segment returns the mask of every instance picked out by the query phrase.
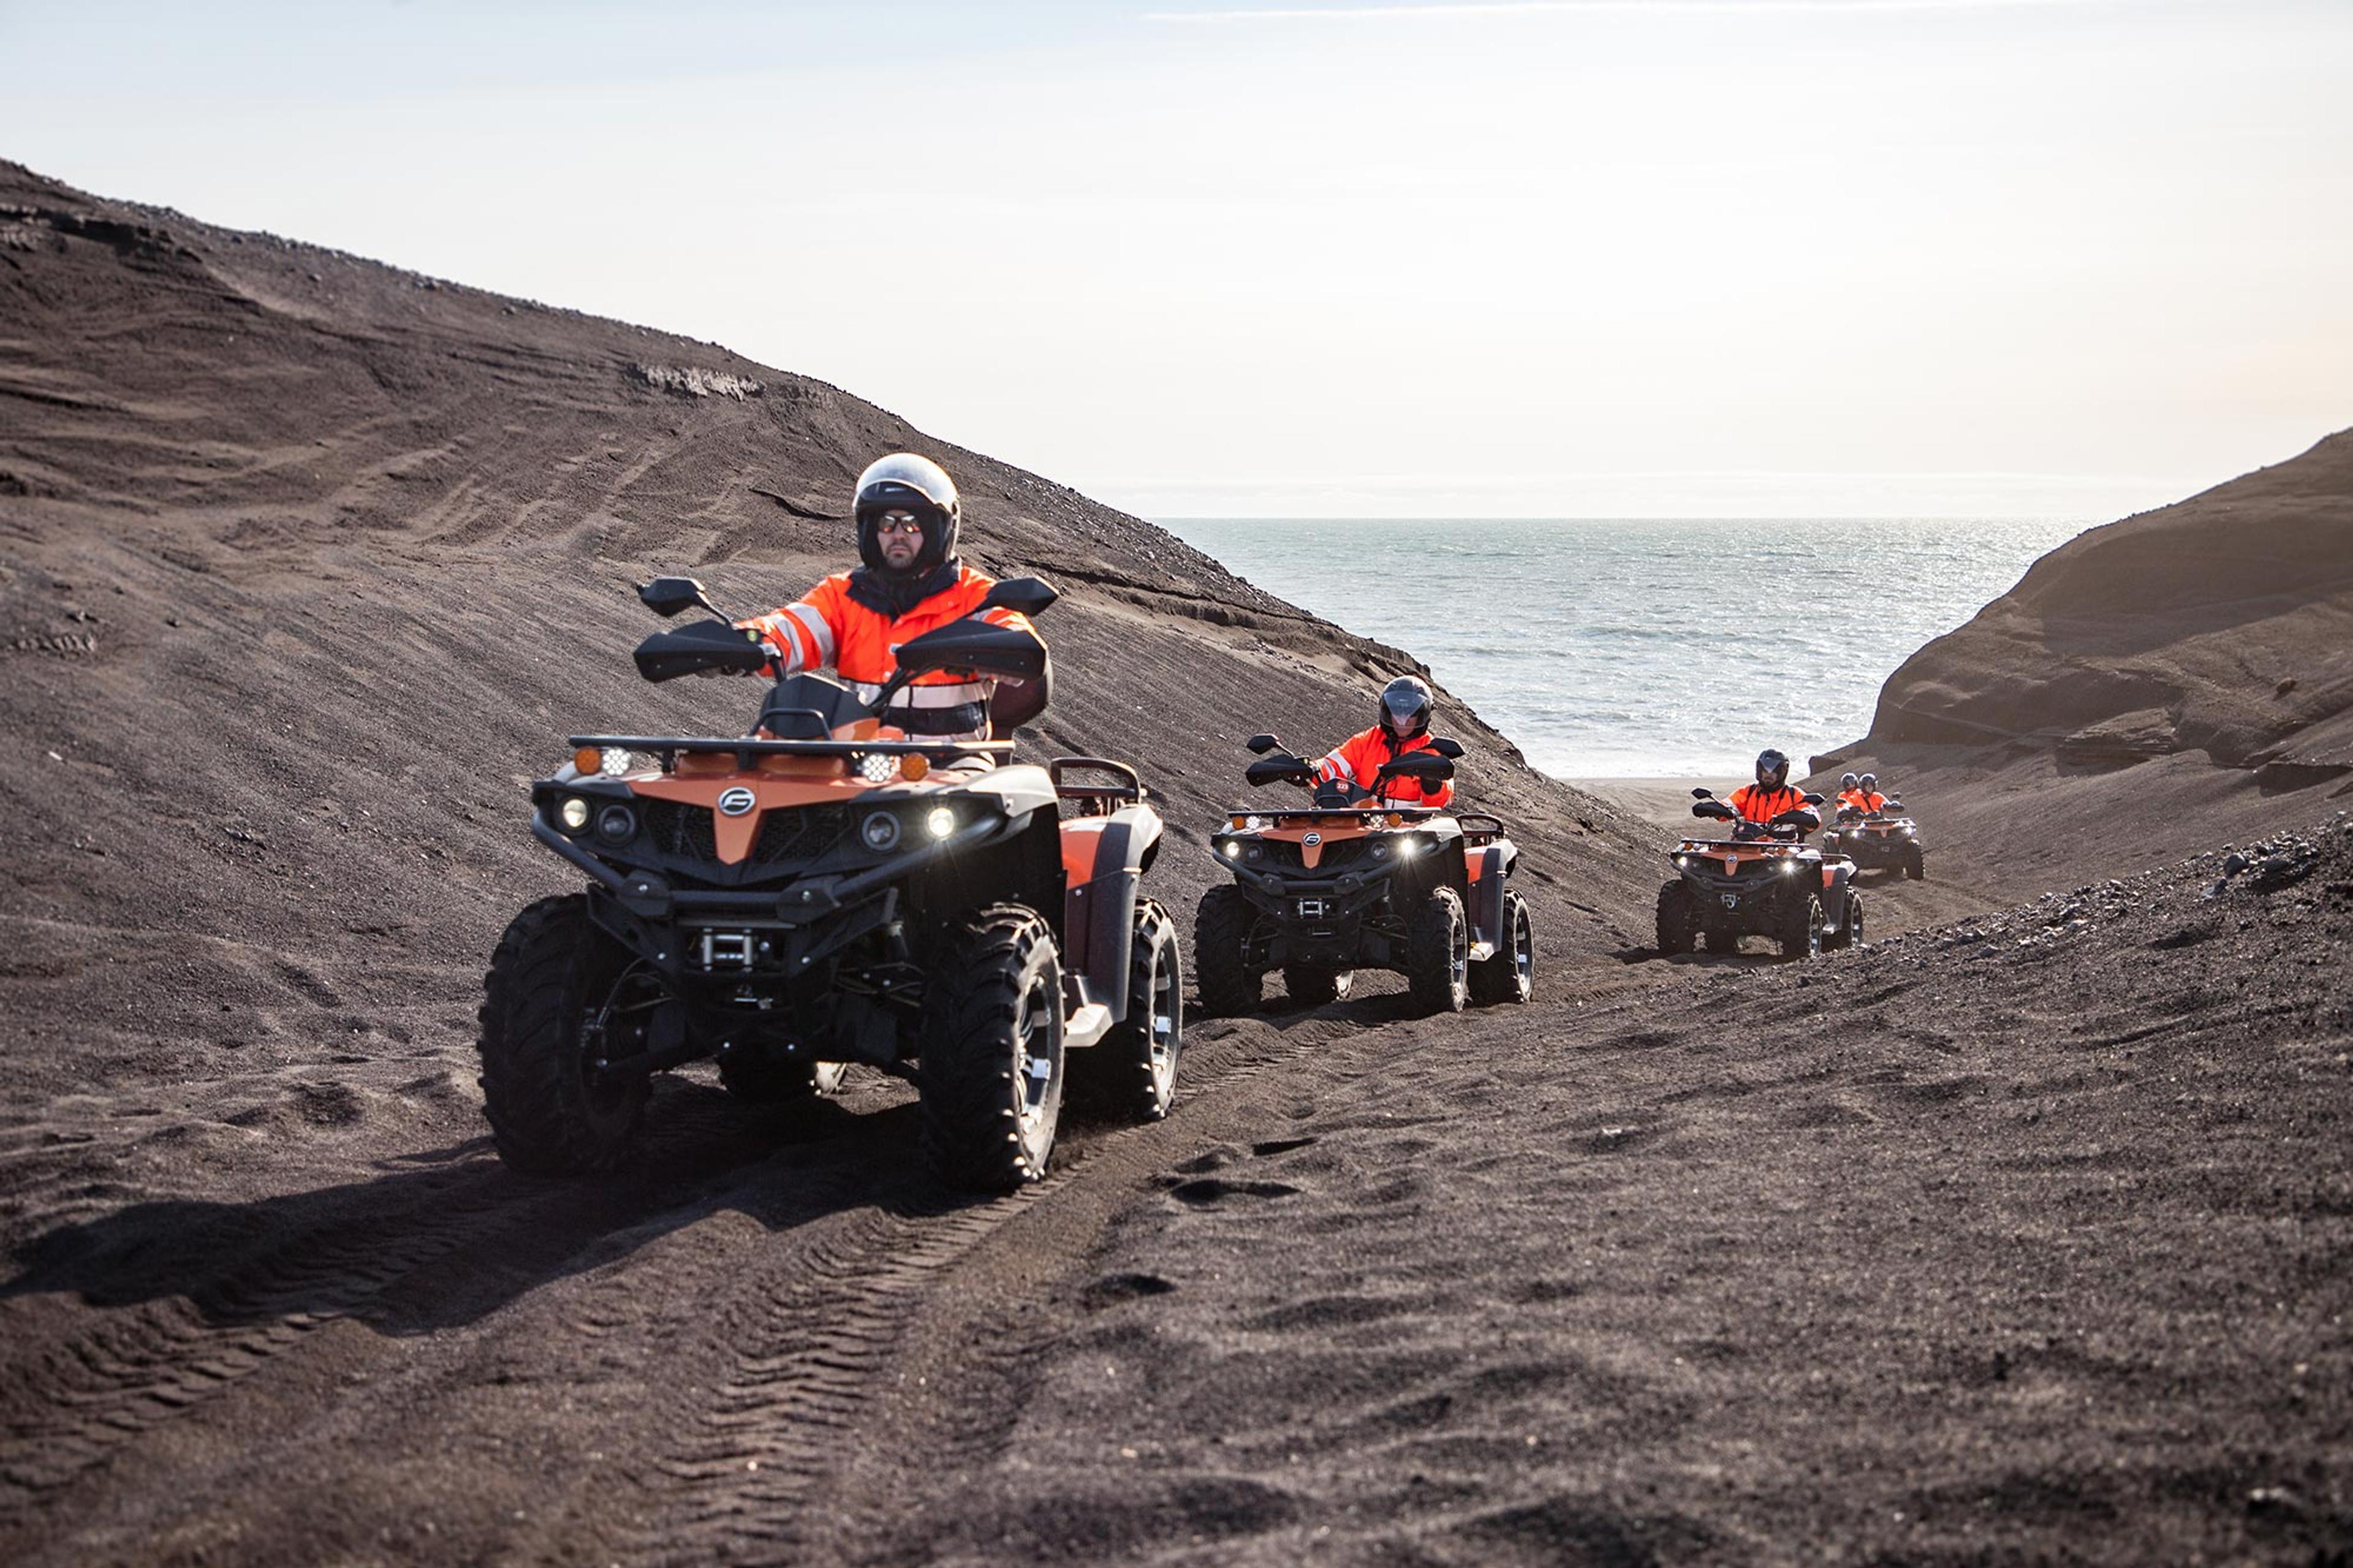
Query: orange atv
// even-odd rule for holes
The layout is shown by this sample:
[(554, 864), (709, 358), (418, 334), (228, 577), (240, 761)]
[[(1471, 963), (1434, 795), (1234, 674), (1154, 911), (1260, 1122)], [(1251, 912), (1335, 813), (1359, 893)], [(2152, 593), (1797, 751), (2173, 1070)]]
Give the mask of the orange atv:
[[(1071, 1073), (1136, 1121), (1157, 1120), (1170, 1106), (1182, 1039), (1181, 965), (1174, 921), (1138, 886), (1158, 850), (1162, 824), (1132, 767), (1092, 758), (1011, 765), (1009, 742), (906, 738), (881, 722), (894, 692), (919, 675), (942, 669), (1024, 683), (1042, 707), (1047, 652), (1034, 633), (965, 618), (914, 638), (898, 649), (898, 671), (871, 701), (827, 677), (800, 673), (775, 683), (746, 737), (574, 735), (571, 763), (533, 786), (533, 835), (586, 878), (586, 890), (533, 902), (510, 925), (489, 968), (480, 1043), (486, 1112), (501, 1158), (531, 1172), (581, 1173), (612, 1164), (637, 1131), (654, 1073), (712, 1057), (729, 1093), (767, 1103), (830, 1092), (848, 1064), (860, 1063), (915, 1082), (929, 1158), (956, 1185), (1004, 1191), (1042, 1175), (1064, 1098), (1066, 1053), (1079, 1053)], [(640, 674), (657, 682), (704, 670), (760, 671), (766, 651), (723, 617), (653, 635), (635, 650)], [(1039, 579), (1001, 581), (982, 605), (1039, 615), (1059, 596)], [(664, 616), (709, 603), (699, 583), (669, 577), (641, 586), (640, 598)]]
[[(1805, 844), (1809, 819), (1795, 810), (1767, 823), (1746, 821), (1704, 787), (1694, 789), (1693, 816), (1732, 822), (1732, 837), (1719, 840), (1685, 839), (1672, 855), (1679, 876), (1660, 889), (1656, 915), (1657, 948), (1667, 955), (1684, 953), (1704, 943), (1710, 952), (1733, 952), (1743, 936), (1760, 935), (1775, 940), (1786, 957), (1803, 958), (1854, 945), (1863, 931), (1863, 898), (1852, 888), (1855, 862)], [(1810, 793), (1802, 797), (1807, 805), (1820, 805), (1822, 796)]]
[(1403, 972), (1414, 1003), (1427, 1014), (1529, 999), (1533, 972), (1532, 922), (1525, 899), (1506, 886), (1519, 852), (1493, 816), (1386, 804), (1380, 787), (1395, 777), (1438, 783), (1451, 777), (1461, 744), (1446, 739), (1386, 764), (1370, 791), (1315, 782), (1312, 767), (1264, 733), (1248, 742), (1258, 757), (1244, 775), (1254, 787), (1284, 781), (1317, 789), (1314, 806), (1263, 813), (1236, 810), (1209, 847), (1235, 884), (1210, 887), (1197, 909), (1195, 958), (1202, 1007), (1212, 1016), (1237, 1016), (1259, 1005), (1264, 974), (1280, 970), (1292, 1000), (1314, 1006), (1345, 995), (1359, 968)]
[(1852, 806), (1840, 807), (1831, 828), (1823, 834), (1824, 846), (1851, 857), (1862, 870), (1899, 869), (1906, 879), (1917, 880), (1925, 879), (1925, 851), (1918, 839), (1916, 823), (1899, 814), (1904, 810), (1902, 800), (1891, 799), (1878, 811), (1867, 811)]

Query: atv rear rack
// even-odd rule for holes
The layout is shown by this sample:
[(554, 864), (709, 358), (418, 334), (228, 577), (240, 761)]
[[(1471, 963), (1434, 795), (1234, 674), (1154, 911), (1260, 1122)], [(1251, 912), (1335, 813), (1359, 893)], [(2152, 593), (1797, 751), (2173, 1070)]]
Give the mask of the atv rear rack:
[(657, 755), (665, 773), (673, 772), (679, 754), (724, 754), (735, 757), (740, 767), (748, 769), (754, 757), (766, 755), (849, 757), (871, 754), (923, 756), (936, 763), (965, 757), (1004, 758), (1012, 752), (1012, 741), (821, 741), (603, 735), (573, 735), (566, 739), (575, 749), (593, 747), (635, 751)]
[[(1137, 804), (1151, 798), (1152, 792), (1143, 784), (1137, 771), (1128, 764), (1107, 759), (1082, 756), (1054, 758), (1047, 765), (1059, 799), (1079, 803), (1082, 815), (1108, 815), (1121, 804)], [(1072, 771), (1110, 773), (1122, 782), (1108, 784), (1075, 784), (1065, 777)]]

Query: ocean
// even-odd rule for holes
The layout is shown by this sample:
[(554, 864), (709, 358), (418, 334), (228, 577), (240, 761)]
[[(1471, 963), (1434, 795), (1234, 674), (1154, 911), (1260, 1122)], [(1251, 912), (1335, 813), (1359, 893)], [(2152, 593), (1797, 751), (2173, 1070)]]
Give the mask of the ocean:
[[(1866, 734), (1883, 679), (1919, 646), (1962, 623), (2016, 582), (2031, 561), (2092, 524), (2090, 520), (1886, 520), (1482, 521), (1155, 520), (1257, 585), (1358, 634), (1402, 647), (1427, 663), (1439, 681), (1520, 745), (1533, 766), (1559, 777), (1694, 775), (1742, 782), (1760, 748), (1778, 745), (1798, 763)], [(1335, 715), (1332, 740), (1371, 721), (1371, 690), (1360, 710)]]

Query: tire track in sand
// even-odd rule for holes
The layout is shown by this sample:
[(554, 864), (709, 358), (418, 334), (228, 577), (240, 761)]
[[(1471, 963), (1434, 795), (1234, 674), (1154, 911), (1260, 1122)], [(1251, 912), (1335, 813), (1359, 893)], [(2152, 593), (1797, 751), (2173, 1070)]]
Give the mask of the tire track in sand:
[[(1046, 1181), (1000, 1199), (970, 1204), (924, 1200), (928, 1183), (894, 1183), (872, 1208), (839, 1214), (776, 1234), (756, 1267), (737, 1277), (708, 1337), (724, 1346), (723, 1370), (696, 1404), (669, 1425), (686, 1435), (642, 1468), (638, 1517), (620, 1560), (663, 1564), (746, 1563), (826, 1558), (852, 1526), (829, 1504), (838, 1477), (854, 1468), (937, 1474), (888, 1451), (906, 1444), (968, 1459), (992, 1452), (1013, 1411), (973, 1389), (931, 1391), (949, 1407), (930, 1418), (877, 1412), (915, 1321), (935, 1315), (926, 1331), (968, 1341), (974, 1330), (999, 1330), (1012, 1300), (991, 1286), (985, 1253), (1010, 1229), (1046, 1233), (1023, 1248), (1020, 1273), (1030, 1280), (1092, 1250), (1104, 1218), (1134, 1197), (1136, 1187), (1192, 1150), (1232, 1141), (1231, 1123), (1198, 1113), (1140, 1128), (1106, 1128), (1066, 1144)], [(1313, 1017), (1238, 1039), (1236, 1059), (1213, 1059), (1185, 1086), (1187, 1099), (1224, 1105), (1242, 1085), (1303, 1052), (1342, 1039), (1373, 1039), (1385, 1030)]]
[[(355, 1202), (346, 1212), (290, 1233), (257, 1258), (190, 1291), (75, 1316), (60, 1337), (13, 1344), (0, 1377), (12, 1389), (0, 1431), (0, 1544), (28, 1538), (60, 1491), (154, 1429), (216, 1399), (293, 1350), (327, 1324), (364, 1315), (406, 1279), (472, 1251), (489, 1253), (520, 1230), (585, 1227), (582, 1245), (677, 1194), (670, 1184), (637, 1180), (622, 1202), (590, 1219), (575, 1187), (561, 1183), (524, 1183), (490, 1165), (453, 1184), (417, 1185), (396, 1213)], [(712, 1114), (671, 1113), (648, 1141), (651, 1161), (742, 1142), (741, 1135), (713, 1138)]]

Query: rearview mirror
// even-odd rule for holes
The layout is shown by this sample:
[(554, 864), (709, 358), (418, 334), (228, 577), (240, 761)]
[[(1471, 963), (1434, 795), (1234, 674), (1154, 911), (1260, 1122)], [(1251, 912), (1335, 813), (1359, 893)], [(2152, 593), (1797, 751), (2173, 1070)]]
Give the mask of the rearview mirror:
[(1459, 742), (1448, 737), (1430, 737), (1430, 750), (1440, 756), (1450, 759), (1458, 759), (1464, 754), (1464, 749)]
[(1820, 793), (1808, 792), (1801, 795), (1801, 800), (1808, 805), (1819, 805), (1823, 803), (1825, 797)]
[(1040, 614), (1059, 600), (1060, 593), (1041, 578), (1028, 576), (1000, 580), (993, 585), (979, 605), (979, 609), (1003, 608), (1031, 616)]
[(1714, 799), (1712, 791), (1704, 787), (1694, 787), (1691, 792), (1694, 799), (1703, 801)]
[(721, 613), (709, 603), (704, 587), (698, 580), (683, 577), (659, 577), (638, 586), (637, 592), (642, 603), (664, 618), (674, 616), (686, 609), (700, 605), (715, 616)]
[(1278, 737), (1271, 733), (1261, 733), (1251, 737), (1246, 743), (1246, 748), (1254, 754), (1261, 754), (1281, 745)]

